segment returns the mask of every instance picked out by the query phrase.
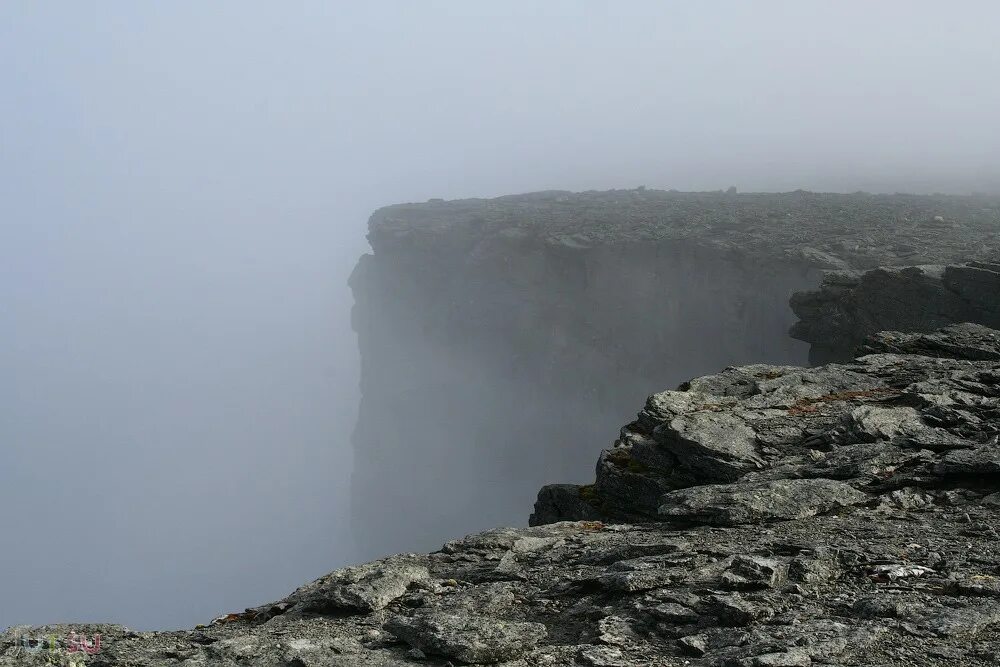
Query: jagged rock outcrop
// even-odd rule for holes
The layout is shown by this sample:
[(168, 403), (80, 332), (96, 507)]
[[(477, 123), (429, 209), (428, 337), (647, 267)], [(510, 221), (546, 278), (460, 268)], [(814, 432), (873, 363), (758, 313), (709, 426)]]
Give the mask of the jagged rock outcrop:
[(1000, 328), (1000, 262), (974, 262), (945, 266), (914, 266), (902, 268), (880, 268), (865, 272), (833, 272), (825, 276), (818, 290), (799, 292), (791, 298), (791, 308), (801, 320), (790, 329), (792, 336), (812, 344), (810, 351), (810, 362), (825, 363), (849, 359), (864, 338), (878, 331), (891, 330), (926, 332), (957, 322), (973, 322)]
[[(295, 591), (284, 600), (223, 617), (192, 631), (137, 633), (115, 626), (12, 628), (0, 636), (0, 665), (43, 665), (49, 648), (67, 665), (63, 636), (71, 632), (102, 633), (101, 650), (86, 661), (102, 667), (200, 665), (273, 667), (459, 665), (642, 667), (656, 666), (789, 667), (826, 664), (847, 666), (994, 665), (1000, 655), (1000, 544), (996, 519), (1000, 499), (1000, 332), (968, 323), (929, 334), (883, 333), (865, 342), (869, 354), (849, 363), (809, 369), (764, 364), (729, 369), (653, 396), (600, 459), (596, 486), (542, 489), (534, 520), (565, 518), (584, 508), (588, 519), (488, 531), (449, 542), (433, 554), (401, 554), (332, 573)], [(17, 640), (51, 635), (52, 645), (29, 652)], [(732, 429), (728, 440), (718, 425)]]
[(942, 483), (940, 476), (960, 469), (967, 450), (999, 455), (1000, 377), (996, 355), (1000, 352), (1000, 335), (993, 329), (966, 322), (924, 335), (883, 331), (861, 345), (867, 354), (847, 364), (832, 364), (816, 368), (763, 365), (736, 367), (686, 382), (677, 390), (651, 395), (637, 419), (623, 428), (613, 447), (601, 452), (594, 485), (543, 487), (531, 522), (535, 524), (568, 519), (660, 520), (664, 517), (723, 526), (804, 518), (869, 500), (865, 492)]
[[(556, 480), (584, 481), (608, 428), (623, 423), (648, 394), (693, 376), (744, 363), (805, 364), (808, 346), (786, 335), (795, 318), (787, 306), (790, 293), (817, 286), (823, 271), (986, 260), (1000, 247), (1000, 201), (989, 198), (892, 195), (678, 193), (639, 189), (589, 193), (547, 192), (485, 200), (441, 201), (385, 207), (371, 216), (369, 239), (374, 253), (363, 257), (350, 281), (355, 296), (354, 325), (360, 335), (362, 404), (354, 439), (353, 508), (356, 536), (366, 554), (431, 547), (450, 535), (521, 520), (537, 487)], [(679, 431), (677, 450), (685, 447), (720, 480), (758, 465), (751, 451), (700, 457)]]

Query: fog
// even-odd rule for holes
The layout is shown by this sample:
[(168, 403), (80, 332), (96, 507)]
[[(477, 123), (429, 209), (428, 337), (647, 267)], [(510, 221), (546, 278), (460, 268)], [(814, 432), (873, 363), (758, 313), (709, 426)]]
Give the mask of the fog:
[(908, 2), (508, 2), (238, 2), (104, 3), (8, 2), (0, 5), (0, 351), (0, 504), (7, 518), (0, 561), (0, 624), (111, 620), (139, 628), (186, 627), (287, 594), (298, 585), (360, 557), (348, 530), (349, 437), (356, 417), (358, 366), (346, 278), (365, 244), (365, 220), (373, 209), (392, 202), (505, 194), (530, 190), (635, 187), (969, 192), (1000, 187), (997, 4)]

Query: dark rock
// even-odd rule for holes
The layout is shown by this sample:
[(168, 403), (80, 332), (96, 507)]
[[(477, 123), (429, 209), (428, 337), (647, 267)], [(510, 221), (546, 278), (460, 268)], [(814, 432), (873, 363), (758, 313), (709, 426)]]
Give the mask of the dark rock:
[(758, 451), (756, 434), (742, 419), (731, 413), (690, 412), (679, 416), (667, 423), (658, 426), (653, 433), (656, 441), (676, 458), (680, 466), (687, 469), (693, 476), (706, 481), (731, 481), (750, 471), (762, 468), (765, 464)]
[(746, 659), (740, 661), (740, 664), (749, 667), (809, 667), (814, 663), (808, 650), (801, 648), (792, 648), (788, 650), (763, 654)]
[(603, 575), (599, 578), (600, 584), (609, 590), (627, 592), (638, 592), (665, 587), (675, 582), (685, 574), (679, 569), (650, 569), (626, 572), (615, 572)]
[(788, 571), (788, 565), (776, 559), (753, 556), (738, 555), (734, 558), (731, 566), (722, 576), (722, 581), (731, 587), (748, 589), (759, 588), (778, 588), (784, 584), (787, 579)]
[(516, 658), (533, 649), (546, 634), (545, 626), (538, 623), (514, 623), (481, 617), (435, 613), (427, 613), (408, 618), (395, 616), (386, 626), (387, 630), (412, 646), (426, 653), (453, 658), (465, 663), (482, 664), (493, 664)]
[(679, 639), (677, 643), (684, 652), (695, 657), (700, 657), (706, 654), (710, 648), (707, 639), (702, 635), (690, 635)]
[(842, 482), (823, 479), (804, 479), (800, 480), (779, 480), (768, 482), (697, 486), (669, 493), (662, 498), (660, 515), (692, 522), (726, 526), (805, 518), (867, 501), (867, 495)]
[(611, 646), (589, 646), (581, 648), (575, 660), (580, 664), (594, 667), (629, 667), (630, 664), (634, 664), (624, 658), (621, 649)]
[[(819, 290), (796, 293), (791, 300), (792, 309), (801, 320), (791, 328), (791, 336), (811, 343), (810, 360), (815, 363), (849, 360), (858, 348), (863, 353), (891, 351), (983, 360), (999, 358), (996, 344), (982, 349), (979, 343), (970, 346), (958, 334), (942, 338), (923, 335), (941, 327), (959, 323), (974, 323), (991, 327), (1000, 327), (1000, 303), (997, 298), (1000, 288), (1000, 265), (980, 263), (948, 266), (914, 266), (901, 269), (888, 267), (875, 269), (858, 277), (853, 285), (847, 286), (836, 277), (825, 279)], [(909, 332), (905, 334), (879, 334), (882, 330)], [(864, 341), (873, 334), (878, 334), (872, 341)]]
[(768, 620), (775, 614), (774, 610), (768, 606), (745, 599), (736, 593), (731, 595), (714, 595), (707, 601), (706, 609), (719, 618), (720, 624), (732, 626), (745, 626), (755, 622)]
[(677, 603), (667, 602), (655, 606), (648, 609), (649, 612), (657, 618), (670, 623), (679, 624), (686, 624), (698, 622), (699, 616), (693, 609)]
[(827, 554), (820, 555), (814, 556), (797, 556), (790, 561), (788, 571), (790, 579), (805, 584), (823, 584), (836, 579), (840, 576), (841, 570), (836, 559)]
[(544, 486), (539, 492), (534, 507), (534, 511), (529, 519), (529, 526), (543, 525), (565, 520), (597, 519), (600, 515), (599, 511), (586, 500), (587, 488), (579, 485), (567, 484), (553, 484)]
[(920, 620), (920, 625), (936, 635), (944, 637), (973, 637), (990, 627), (1000, 623), (1000, 609), (993, 605), (973, 605), (952, 609), (948, 609), (933, 613)]
[(976, 476), (995, 476), (1000, 475), (1000, 448), (995, 445), (972, 449), (949, 452), (935, 465), (934, 472), (941, 476), (969, 475)]
[(1000, 336), (993, 330), (981, 325), (972, 323), (963, 323), (946, 327), (938, 331), (923, 333), (903, 333), (896, 331), (885, 331), (872, 334), (860, 345), (859, 354), (885, 353), (894, 354), (914, 354), (941, 358), (964, 359), (979, 361), (1000, 360)]
[(426, 580), (429, 576), (427, 568), (419, 562), (402, 557), (395, 557), (381, 561), (342, 569), (325, 576), (299, 589), (285, 600), (295, 609), (305, 611), (322, 611), (337, 608), (350, 609), (365, 612), (383, 609), (390, 603), (405, 594), (412, 584)]

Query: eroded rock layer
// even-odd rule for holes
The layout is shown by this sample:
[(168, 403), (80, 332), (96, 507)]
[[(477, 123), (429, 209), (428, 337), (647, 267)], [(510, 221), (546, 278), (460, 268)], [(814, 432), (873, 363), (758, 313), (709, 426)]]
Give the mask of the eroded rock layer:
[(865, 272), (832, 272), (825, 276), (819, 290), (796, 293), (791, 300), (792, 308), (800, 320), (790, 331), (794, 337), (811, 343), (810, 362), (821, 363), (850, 359), (860, 342), (868, 335), (883, 330), (926, 332), (957, 322), (972, 322), (1000, 328), (1000, 262), (975, 262), (945, 266), (916, 266), (901, 268), (881, 268)]
[[(763, 364), (730, 369), (655, 395), (600, 460), (596, 485), (550, 487), (539, 493), (533, 528), (500, 528), (449, 542), (435, 553), (398, 555), (331, 573), (272, 603), (221, 618), (195, 631), (138, 634), (116, 626), (13, 628), (0, 636), (0, 665), (43, 665), (48, 651), (65, 652), (68, 632), (102, 633), (101, 649), (86, 662), (107, 667), (185, 665), (321, 667), (482, 664), (524, 667), (586, 665), (597, 667), (702, 666), (731, 667), (993, 665), (1000, 659), (1000, 551), (997, 516), (1000, 497), (1000, 330), (961, 324), (932, 334), (883, 333), (864, 342), (869, 354), (849, 363), (810, 369)], [(18, 637), (54, 637), (44, 652), (19, 645)]]
[[(609, 429), (627, 420), (637, 404), (654, 391), (727, 366), (748, 363), (805, 364), (808, 347), (786, 334), (796, 319), (787, 304), (791, 293), (818, 285), (823, 271), (988, 259), (1000, 245), (1000, 201), (987, 198), (853, 195), (680, 193), (640, 189), (588, 193), (547, 192), (493, 199), (398, 205), (376, 211), (369, 225), (373, 254), (363, 257), (351, 279), (362, 360), (362, 403), (354, 441), (353, 515), (356, 535), (366, 554), (429, 548), (451, 535), (521, 520), (537, 487), (554, 480), (584, 481)], [(749, 465), (735, 453), (712, 464), (716, 473)]]
[[(806, 518), (833, 509), (868, 502), (870, 494), (924, 486), (949, 486), (968, 456), (1000, 456), (997, 440), (1000, 433), (1000, 378), (997, 357), (1000, 341), (996, 330), (973, 324), (960, 324), (927, 334), (882, 332), (861, 345), (867, 354), (849, 363), (807, 368), (758, 364), (731, 368), (684, 383), (679, 389), (651, 395), (637, 419), (623, 428), (614, 446), (601, 452), (594, 485), (552, 485), (541, 490), (531, 524), (573, 519), (650, 521), (664, 518), (722, 526)], [(973, 477), (988, 470), (967, 470)]]

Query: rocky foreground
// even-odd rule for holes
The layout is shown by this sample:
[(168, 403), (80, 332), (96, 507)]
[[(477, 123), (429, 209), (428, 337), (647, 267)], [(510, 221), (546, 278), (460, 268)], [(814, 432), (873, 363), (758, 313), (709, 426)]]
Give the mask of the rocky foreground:
[[(1000, 332), (977, 325), (958, 325), (930, 334), (880, 333), (864, 343), (864, 355), (851, 363), (813, 368), (757, 365), (725, 370), (651, 397), (641, 414), (601, 456), (594, 486), (556, 485), (541, 490), (531, 528), (501, 528), (450, 542), (436, 553), (400, 555), (330, 573), (277, 602), (219, 618), (190, 632), (137, 633), (116, 625), (13, 627), (0, 636), (0, 665), (84, 662), (82, 653), (67, 653), (61, 639), (72, 632), (103, 636), (100, 652), (85, 656), (85, 664), (106, 667), (188, 665), (313, 667), (472, 664), (625, 666), (698, 665), (793, 667), (808, 665), (993, 665), (1000, 661), (1000, 547), (996, 521), (1000, 496)], [(23, 637), (53, 637), (25, 647)]]

